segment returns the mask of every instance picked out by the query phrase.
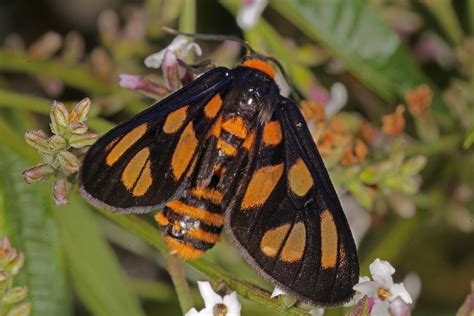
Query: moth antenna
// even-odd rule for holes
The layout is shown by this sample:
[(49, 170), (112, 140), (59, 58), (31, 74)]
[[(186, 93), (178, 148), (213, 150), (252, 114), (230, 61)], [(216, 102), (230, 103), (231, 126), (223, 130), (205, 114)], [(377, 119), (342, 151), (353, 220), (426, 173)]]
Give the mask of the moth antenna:
[(190, 37), (196, 39), (211, 41), (231, 41), (236, 42), (243, 46), (247, 51), (247, 53), (256, 54), (255, 50), (248, 44), (248, 42), (236, 36), (228, 35), (209, 34), (193, 33), (189, 33), (181, 32), (177, 30), (164, 26), (163, 25), (162, 29), (167, 32), (174, 35), (182, 35)]

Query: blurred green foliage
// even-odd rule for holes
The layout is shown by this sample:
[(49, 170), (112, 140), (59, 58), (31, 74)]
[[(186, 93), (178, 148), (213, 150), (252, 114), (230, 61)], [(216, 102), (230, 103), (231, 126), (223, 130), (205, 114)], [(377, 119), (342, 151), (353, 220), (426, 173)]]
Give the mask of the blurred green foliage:
[[(32, 129), (48, 130), (51, 99), (62, 100), (70, 111), (78, 100), (88, 97), (93, 101), (87, 125), (101, 135), (119, 122), (144, 109), (155, 101), (118, 86), (118, 73), (137, 74), (159, 84), (164, 84), (160, 72), (144, 68), (144, 57), (164, 48), (173, 39), (160, 28), (168, 26), (191, 32), (223, 33), (243, 36), (258, 51), (276, 57), (284, 66), (294, 87), (303, 98), (302, 109), (341, 197), (348, 217), (358, 235), (362, 274), (367, 275), (369, 264), (377, 257), (388, 260), (397, 268), (396, 279), (412, 272), (420, 276), (422, 288), (413, 315), (453, 315), (469, 293), (469, 282), (474, 276), (474, 58), (474, 1), (336, 0), (272, 0), (254, 28), (241, 31), (234, 20), (241, 4), (238, 0), (206, 1), (183, 0), (89, 1), (78, 6), (72, 1), (20, 1), (0, 4), (0, 103), (0, 235), (7, 235), (15, 247), (26, 255), (25, 265), (18, 277), (20, 285), (27, 285), (33, 315), (178, 315), (194, 301), (198, 307), (202, 304), (195, 287), (195, 280), (210, 279), (216, 288), (223, 285), (238, 292), (243, 306), (243, 315), (304, 315), (302, 306), (286, 307), (284, 299), (269, 299), (272, 287), (259, 278), (226, 239), (202, 258), (184, 265), (172, 260), (151, 217), (113, 214), (92, 208), (73, 191), (68, 206), (54, 207), (50, 192), (51, 183), (25, 184), (22, 178), (22, 171), (40, 162), (38, 154), (23, 141), (23, 133)], [(210, 58), (218, 65), (232, 66), (239, 62), (240, 48), (228, 43), (203, 42), (204, 58)], [(332, 112), (326, 107), (335, 96), (331, 88), (336, 81), (342, 83), (349, 97), (344, 109)], [(344, 308), (326, 311), (330, 315), (343, 315)], [(395, 110), (399, 103), (406, 104), (407, 111)], [(190, 292), (181, 275), (183, 270), (191, 288)]]

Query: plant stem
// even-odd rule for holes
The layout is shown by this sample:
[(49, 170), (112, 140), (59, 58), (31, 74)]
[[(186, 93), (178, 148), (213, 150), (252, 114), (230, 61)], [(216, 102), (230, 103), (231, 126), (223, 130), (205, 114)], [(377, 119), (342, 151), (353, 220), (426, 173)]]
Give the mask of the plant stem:
[(184, 0), (182, 4), (182, 11), (179, 20), (179, 31), (189, 33), (195, 33), (196, 31), (196, 4), (195, 0)]
[(184, 271), (182, 268), (180, 260), (173, 256), (169, 254), (164, 255), (168, 272), (170, 275), (176, 291), (178, 298), (181, 310), (184, 314), (191, 309), (194, 305), (189, 285), (188, 285)]

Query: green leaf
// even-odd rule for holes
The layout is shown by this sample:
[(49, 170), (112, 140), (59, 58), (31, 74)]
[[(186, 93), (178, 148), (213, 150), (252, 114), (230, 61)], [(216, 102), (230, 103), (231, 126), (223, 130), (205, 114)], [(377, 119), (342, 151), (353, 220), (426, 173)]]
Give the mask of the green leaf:
[[(272, 6), (292, 23), (299, 28), (309, 37), (325, 46), (336, 56), (341, 59), (347, 68), (370, 88), (387, 101), (394, 102), (397, 96), (403, 98), (406, 92), (428, 81), (409, 55), (396, 34), (365, 0), (295, 0), (291, 1), (281, 0), (275, 0), (270, 2)], [(433, 110), (440, 112), (447, 112), (447, 108), (441, 99), (439, 91), (432, 85), (430, 85), (434, 93), (433, 104)]]
[(26, 285), (29, 289), (28, 298), (33, 304), (32, 315), (63, 316), (72, 314), (70, 299), (61, 246), (61, 240), (56, 222), (52, 213), (52, 201), (38, 185), (27, 185), (22, 179), (21, 172), (28, 167), (22, 159), (5, 148), (0, 147), (0, 215), (1, 219), (0, 234), (9, 236), (17, 250), (22, 251), (25, 255), (25, 262), (18, 279), (18, 285)]
[(94, 315), (115, 315), (140, 316), (144, 315), (138, 299), (128, 285), (128, 281), (110, 247), (102, 235), (89, 208), (79, 198), (72, 196), (69, 205), (55, 208), (55, 214), (61, 229), (61, 235), (65, 250), (69, 270), (79, 297)]

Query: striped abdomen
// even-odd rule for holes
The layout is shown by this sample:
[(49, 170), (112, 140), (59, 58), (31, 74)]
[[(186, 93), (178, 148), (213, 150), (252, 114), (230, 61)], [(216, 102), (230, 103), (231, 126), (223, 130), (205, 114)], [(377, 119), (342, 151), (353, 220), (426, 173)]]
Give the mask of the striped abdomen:
[(245, 121), (239, 117), (230, 117), (225, 119), (218, 117), (208, 136), (213, 139), (210, 143), (214, 149), (205, 152), (211, 156), (204, 157), (204, 164), (197, 166), (195, 173), (196, 181), (193, 188), (187, 189), (180, 198), (168, 202), (162, 212), (158, 213), (155, 218), (163, 231), (165, 240), (171, 250), (180, 257), (187, 260), (193, 259), (203, 256), (206, 250), (211, 249), (219, 239), (224, 223), (224, 211), (221, 207), (223, 192), (219, 192), (216, 188), (227, 166), (237, 153), (238, 149), (249, 137)]

